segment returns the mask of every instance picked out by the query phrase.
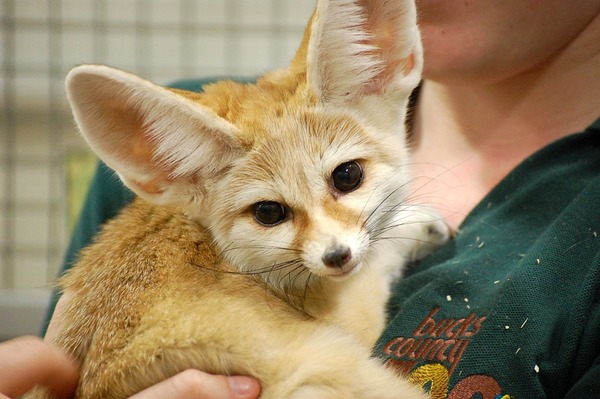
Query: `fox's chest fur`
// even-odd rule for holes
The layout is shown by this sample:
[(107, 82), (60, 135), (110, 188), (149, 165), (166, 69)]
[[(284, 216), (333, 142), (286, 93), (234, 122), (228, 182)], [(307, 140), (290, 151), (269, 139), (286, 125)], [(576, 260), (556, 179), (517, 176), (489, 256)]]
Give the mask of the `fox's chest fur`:
[(404, 123), (409, 95), (418, 83), (423, 59), (413, 1), (319, 0), (297, 55), (287, 69), (267, 74), (252, 85), (223, 81), (207, 87), (201, 94), (163, 88), (130, 74), (106, 67), (89, 65), (75, 68), (67, 76), (67, 91), (78, 126), (90, 146), (140, 198), (107, 225), (60, 284), (69, 299), (61, 316), (56, 343), (82, 362), (78, 398), (125, 398), (189, 367), (213, 373), (254, 375), (261, 383), (263, 399), (422, 399), (420, 390), (370, 357), (371, 347), (385, 324), (384, 309), (391, 283), (407, 260), (421, 256), (448, 237), (445, 225), (426, 209), (409, 204), (411, 178)]

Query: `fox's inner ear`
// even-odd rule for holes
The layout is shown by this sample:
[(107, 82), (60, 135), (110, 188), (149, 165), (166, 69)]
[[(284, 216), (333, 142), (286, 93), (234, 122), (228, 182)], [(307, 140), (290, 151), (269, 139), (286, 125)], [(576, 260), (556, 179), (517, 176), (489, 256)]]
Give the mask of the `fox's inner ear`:
[(419, 82), (422, 62), (422, 52), (419, 33), (416, 24), (416, 11), (413, 2), (365, 0), (319, 0), (312, 20), (306, 58), (308, 83), (312, 87), (321, 103), (330, 103), (342, 105), (353, 104), (367, 96), (375, 96), (385, 99), (390, 96), (407, 96)]
[(106, 164), (117, 172), (125, 184), (140, 196), (157, 203), (171, 203), (183, 200), (184, 193), (190, 191), (189, 185), (192, 180), (198, 182), (217, 173), (230, 164), (241, 152), (237, 139), (237, 128), (208, 109), (179, 94), (127, 73), (107, 67), (94, 65), (83, 65), (70, 70), (66, 82), (67, 93), (77, 123), (82, 134), (92, 149)]

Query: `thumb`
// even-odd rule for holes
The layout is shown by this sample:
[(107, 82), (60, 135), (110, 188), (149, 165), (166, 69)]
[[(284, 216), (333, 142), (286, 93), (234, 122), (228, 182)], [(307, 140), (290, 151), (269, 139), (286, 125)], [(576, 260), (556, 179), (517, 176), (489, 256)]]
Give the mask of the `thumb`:
[(202, 372), (198, 370), (186, 370), (145, 390), (134, 395), (129, 399), (153, 399), (157, 398), (164, 399), (257, 399), (260, 393), (260, 385), (255, 379), (243, 376), (238, 376), (228, 377), (220, 375), (213, 375)]

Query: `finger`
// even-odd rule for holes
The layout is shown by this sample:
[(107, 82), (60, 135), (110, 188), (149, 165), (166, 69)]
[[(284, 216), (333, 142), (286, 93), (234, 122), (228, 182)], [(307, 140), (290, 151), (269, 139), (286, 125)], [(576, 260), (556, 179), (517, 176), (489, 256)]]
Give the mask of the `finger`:
[(22, 337), (0, 344), (0, 383), (0, 392), (9, 397), (17, 397), (25, 393), (35, 386), (39, 385), (49, 388), (52, 392), (61, 397), (67, 397), (75, 390), (78, 379), (78, 370), (74, 362), (65, 355), (37, 337)]
[(258, 398), (260, 391), (260, 387), (257, 381), (249, 377), (239, 376), (229, 377), (208, 374), (197, 370), (186, 370), (169, 379), (155, 385), (133, 396), (129, 399), (153, 399), (157, 398), (164, 399), (254, 399)]

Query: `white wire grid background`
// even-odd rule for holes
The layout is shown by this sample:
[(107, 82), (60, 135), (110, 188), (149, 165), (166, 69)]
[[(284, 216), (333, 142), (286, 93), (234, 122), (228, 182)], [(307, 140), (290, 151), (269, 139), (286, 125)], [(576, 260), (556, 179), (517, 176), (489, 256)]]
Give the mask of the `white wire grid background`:
[(0, 37), (0, 293), (18, 290), (47, 289), (56, 276), (69, 236), (68, 210), (71, 205), (68, 193), (82, 187), (72, 187), (70, 173), (78, 173), (78, 164), (69, 162), (88, 150), (77, 135), (65, 98), (63, 84), (65, 73), (76, 64), (101, 63), (127, 70), (159, 83), (167, 83), (178, 79), (228, 75), (255, 76), (267, 70), (287, 65), (300, 42), (303, 30), (314, 5), (314, 0), (0, 0), (1, 26)]

